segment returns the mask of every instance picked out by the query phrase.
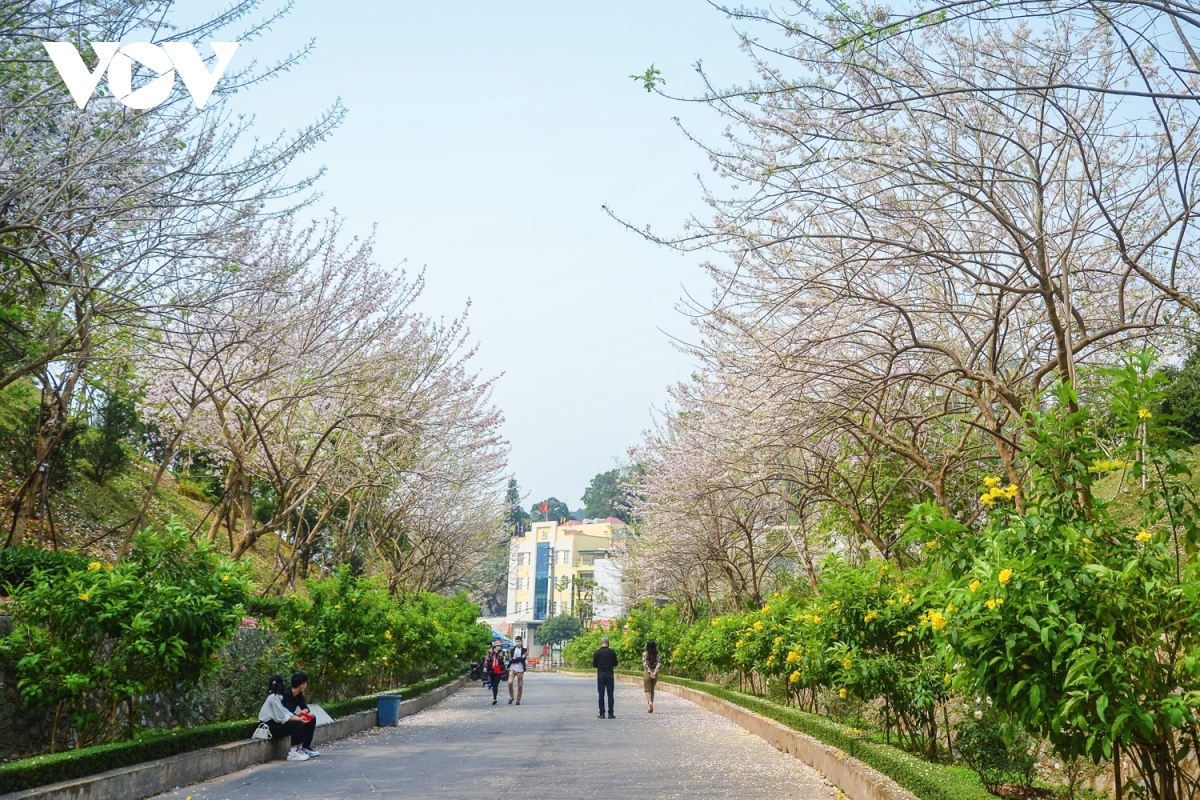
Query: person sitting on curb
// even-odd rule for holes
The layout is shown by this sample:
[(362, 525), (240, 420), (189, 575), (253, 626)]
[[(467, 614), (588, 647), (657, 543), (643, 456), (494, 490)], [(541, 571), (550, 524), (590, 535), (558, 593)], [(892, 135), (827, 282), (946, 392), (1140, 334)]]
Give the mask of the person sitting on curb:
[(259, 712), (259, 719), (267, 725), (273, 739), (280, 739), (286, 735), (290, 736), (291, 746), (287, 757), (287, 761), (307, 761), (310, 757), (308, 753), (315, 729), (315, 719), (305, 712), (293, 713), (284, 704), (285, 694), (290, 694), (294, 698), (296, 694), (285, 689), (283, 676), (279, 675), (272, 675), (269, 680), (268, 695)]
[[(316, 725), (316, 715), (309, 707), (304, 694), (307, 687), (308, 677), (304, 671), (297, 671), (292, 675), (290, 692), (284, 692), (282, 702), (285, 708), (294, 714), (306, 715), (313, 718), (313, 725)], [(311, 758), (319, 756), (319, 752), (312, 749), (306, 744), (303, 749), (306, 755)], [(310, 734), (308, 744), (311, 744), (312, 737)]]

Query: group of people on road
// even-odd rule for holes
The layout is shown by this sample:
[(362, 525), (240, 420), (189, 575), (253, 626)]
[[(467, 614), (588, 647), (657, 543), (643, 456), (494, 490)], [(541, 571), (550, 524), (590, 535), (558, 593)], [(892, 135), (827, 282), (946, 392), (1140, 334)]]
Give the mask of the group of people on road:
[[(507, 681), (509, 694), (509, 704), (521, 705), (528, 652), (521, 637), (517, 636), (512, 650), (506, 654), (501, 639), (495, 639), (483, 660), (473, 671), (473, 677), (483, 680), (492, 693), (492, 705), (497, 705), (500, 684)], [(610, 647), (609, 637), (602, 637), (600, 647), (593, 653), (592, 666), (596, 670), (599, 707), (599, 718), (615, 719), (614, 697), (615, 693), (615, 671), (618, 665), (617, 653)], [(643, 685), (649, 713), (654, 712), (654, 695), (661, 663), (656, 642), (650, 639), (642, 655)]]
[[(597, 671), (597, 685), (599, 705), (599, 718), (615, 719), (614, 703), (615, 683), (615, 670), (618, 665), (618, 658), (615, 651), (611, 649), (608, 637), (602, 637), (599, 648), (593, 654), (592, 665)], [(654, 694), (657, 682), (657, 675), (661, 665), (656, 640), (648, 640), (642, 656), (643, 674), (643, 687), (648, 706), (647, 713), (654, 713)], [(605, 703), (607, 697), (607, 712)]]
[(514, 646), (507, 655), (500, 640), (494, 640), (490, 649), (484, 659), (481, 669), (482, 676), (487, 680), (492, 692), (492, 706), (498, 703), (498, 689), (501, 682), (508, 682), (509, 704), (520, 705), (523, 694), (523, 686), (528, 656), (528, 651), (523, 642), (522, 637), (516, 636)]

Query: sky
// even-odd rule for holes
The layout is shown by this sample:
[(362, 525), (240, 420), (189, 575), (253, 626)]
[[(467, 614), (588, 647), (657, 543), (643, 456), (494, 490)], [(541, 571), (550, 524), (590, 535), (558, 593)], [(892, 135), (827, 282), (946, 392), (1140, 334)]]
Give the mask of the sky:
[(678, 232), (689, 214), (704, 212), (699, 174), (713, 177), (706, 158), (671, 118), (712, 140), (722, 124), (706, 107), (650, 95), (629, 76), (655, 64), (671, 92), (692, 97), (701, 86), (692, 66), (698, 61), (725, 82), (744, 80), (750, 74), (731, 22), (703, 0), (496, 3), (465, 0), (455, 3), (297, 0), (293, 11), (262, 39), (247, 43), (236, 57), (269, 61), (316, 38), (315, 52), (289, 72), (238, 96), (238, 107), (256, 114), (260, 135), (305, 124), (340, 98), (349, 110), (345, 123), (300, 166), (326, 169), (314, 216), (336, 209), (352, 232), (367, 235), (376, 224), (378, 261), (425, 271), (428, 286), (419, 308), (432, 316), (455, 317), (470, 303), (469, 325), (479, 348), (475, 365), (483, 376), (498, 376), (493, 399), (506, 416), (503, 433), (511, 445), (509, 466), (530, 502), (554, 495), (576, 509), (590, 478), (622, 461), (667, 399), (666, 387), (693, 371), (689, 359), (672, 345), (672, 337), (693, 339), (692, 328), (677, 306), (684, 295), (708, 296), (701, 254), (684, 255), (655, 246), (611, 219), (601, 208), (605, 203), (624, 218), (662, 233)]

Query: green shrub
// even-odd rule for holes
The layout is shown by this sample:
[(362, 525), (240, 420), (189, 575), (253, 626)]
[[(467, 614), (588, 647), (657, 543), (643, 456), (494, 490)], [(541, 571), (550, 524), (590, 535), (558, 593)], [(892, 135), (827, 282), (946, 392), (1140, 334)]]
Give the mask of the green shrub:
[[(30, 579), (14, 590), (9, 608), (14, 624), (11, 634), (0, 640), (0, 654), (14, 665), (21, 698), (26, 707), (59, 708), (63, 722), (56, 727), (57, 738), (87, 743), (133, 734), (137, 698), (174, 689), (177, 685), (196, 686), (217, 666), (215, 655), (237, 629), (246, 592), (244, 570), (203, 545), (191, 544), (187, 531), (172, 520), (161, 534), (146, 530), (137, 536), (131, 558), (112, 567), (95, 560), (79, 568), (34, 570)], [(130, 728), (117, 730), (117, 709), (124, 705)], [(74, 738), (63, 735), (73, 728)]]
[(1005, 721), (994, 711), (977, 710), (978, 716), (969, 716), (958, 724), (955, 731), (955, 745), (964, 762), (978, 774), (984, 786), (995, 794), (1000, 786), (1016, 785), (1028, 788), (1032, 786), (1038, 759), (1037, 747), (1028, 735), (1018, 727)]
[(283, 598), (252, 596), (247, 598), (244, 604), (247, 615), (256, 619), (274, 619), (282, 608), (289, 602)]
[(47, 550), (34, 547), (16, 547), (0, 549), (0, 594), (8, 594), (10, 587), (24, 587), (31, 581), (35, 570), (40, 570), (47, 575), (61, 575), (71, 570), (80, 570), (86, 568), (88, 561), (86, 557), (74, 552)]

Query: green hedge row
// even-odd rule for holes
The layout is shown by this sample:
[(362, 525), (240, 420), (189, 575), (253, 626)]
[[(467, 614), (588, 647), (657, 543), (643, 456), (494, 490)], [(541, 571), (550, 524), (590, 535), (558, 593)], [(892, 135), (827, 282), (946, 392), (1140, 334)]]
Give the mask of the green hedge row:
[[(679, 685), (712, 695), (771, 719), (841, 750), (886, 775), (923, 800), (996, 800), (984, 788), (975, 773), (964, 767), (931, 763), (895, 747), (871, 740), (868, 734), (838, 723), (830, 719), (712, 684), (660, 674), (659, 681)], [(617, 670), (621, 673), (641, 677), (641, 671)]]
[[(94, 746), (47, 755), (36, 756), (0, 765), (0, 794), (71, 780), (118, 768), (130, 766), (208, 747), (249, 739), (258, 724), (257, 720), (239, 720), (174, 731), (149, 731), (132, 740)], [(334, 718), (342, 717), (375, 707), (377, 694), (321, 706)], [(444, 675), (399, 689), (405, 699), (415, 698), (456, 679), (458, 675)]]
[[(378, 695), (369, 695), (363, 697), (325, 704), (320, 704), (322, 708), (334, 718), (342, 717), (376, 708)], [(458, 674), (447, 674), (441, 676), (425, 680), (398, 690), (404, 700), (414, 699), (458, 679)], [(385, 694), (393, 692), (382, 692)]]

